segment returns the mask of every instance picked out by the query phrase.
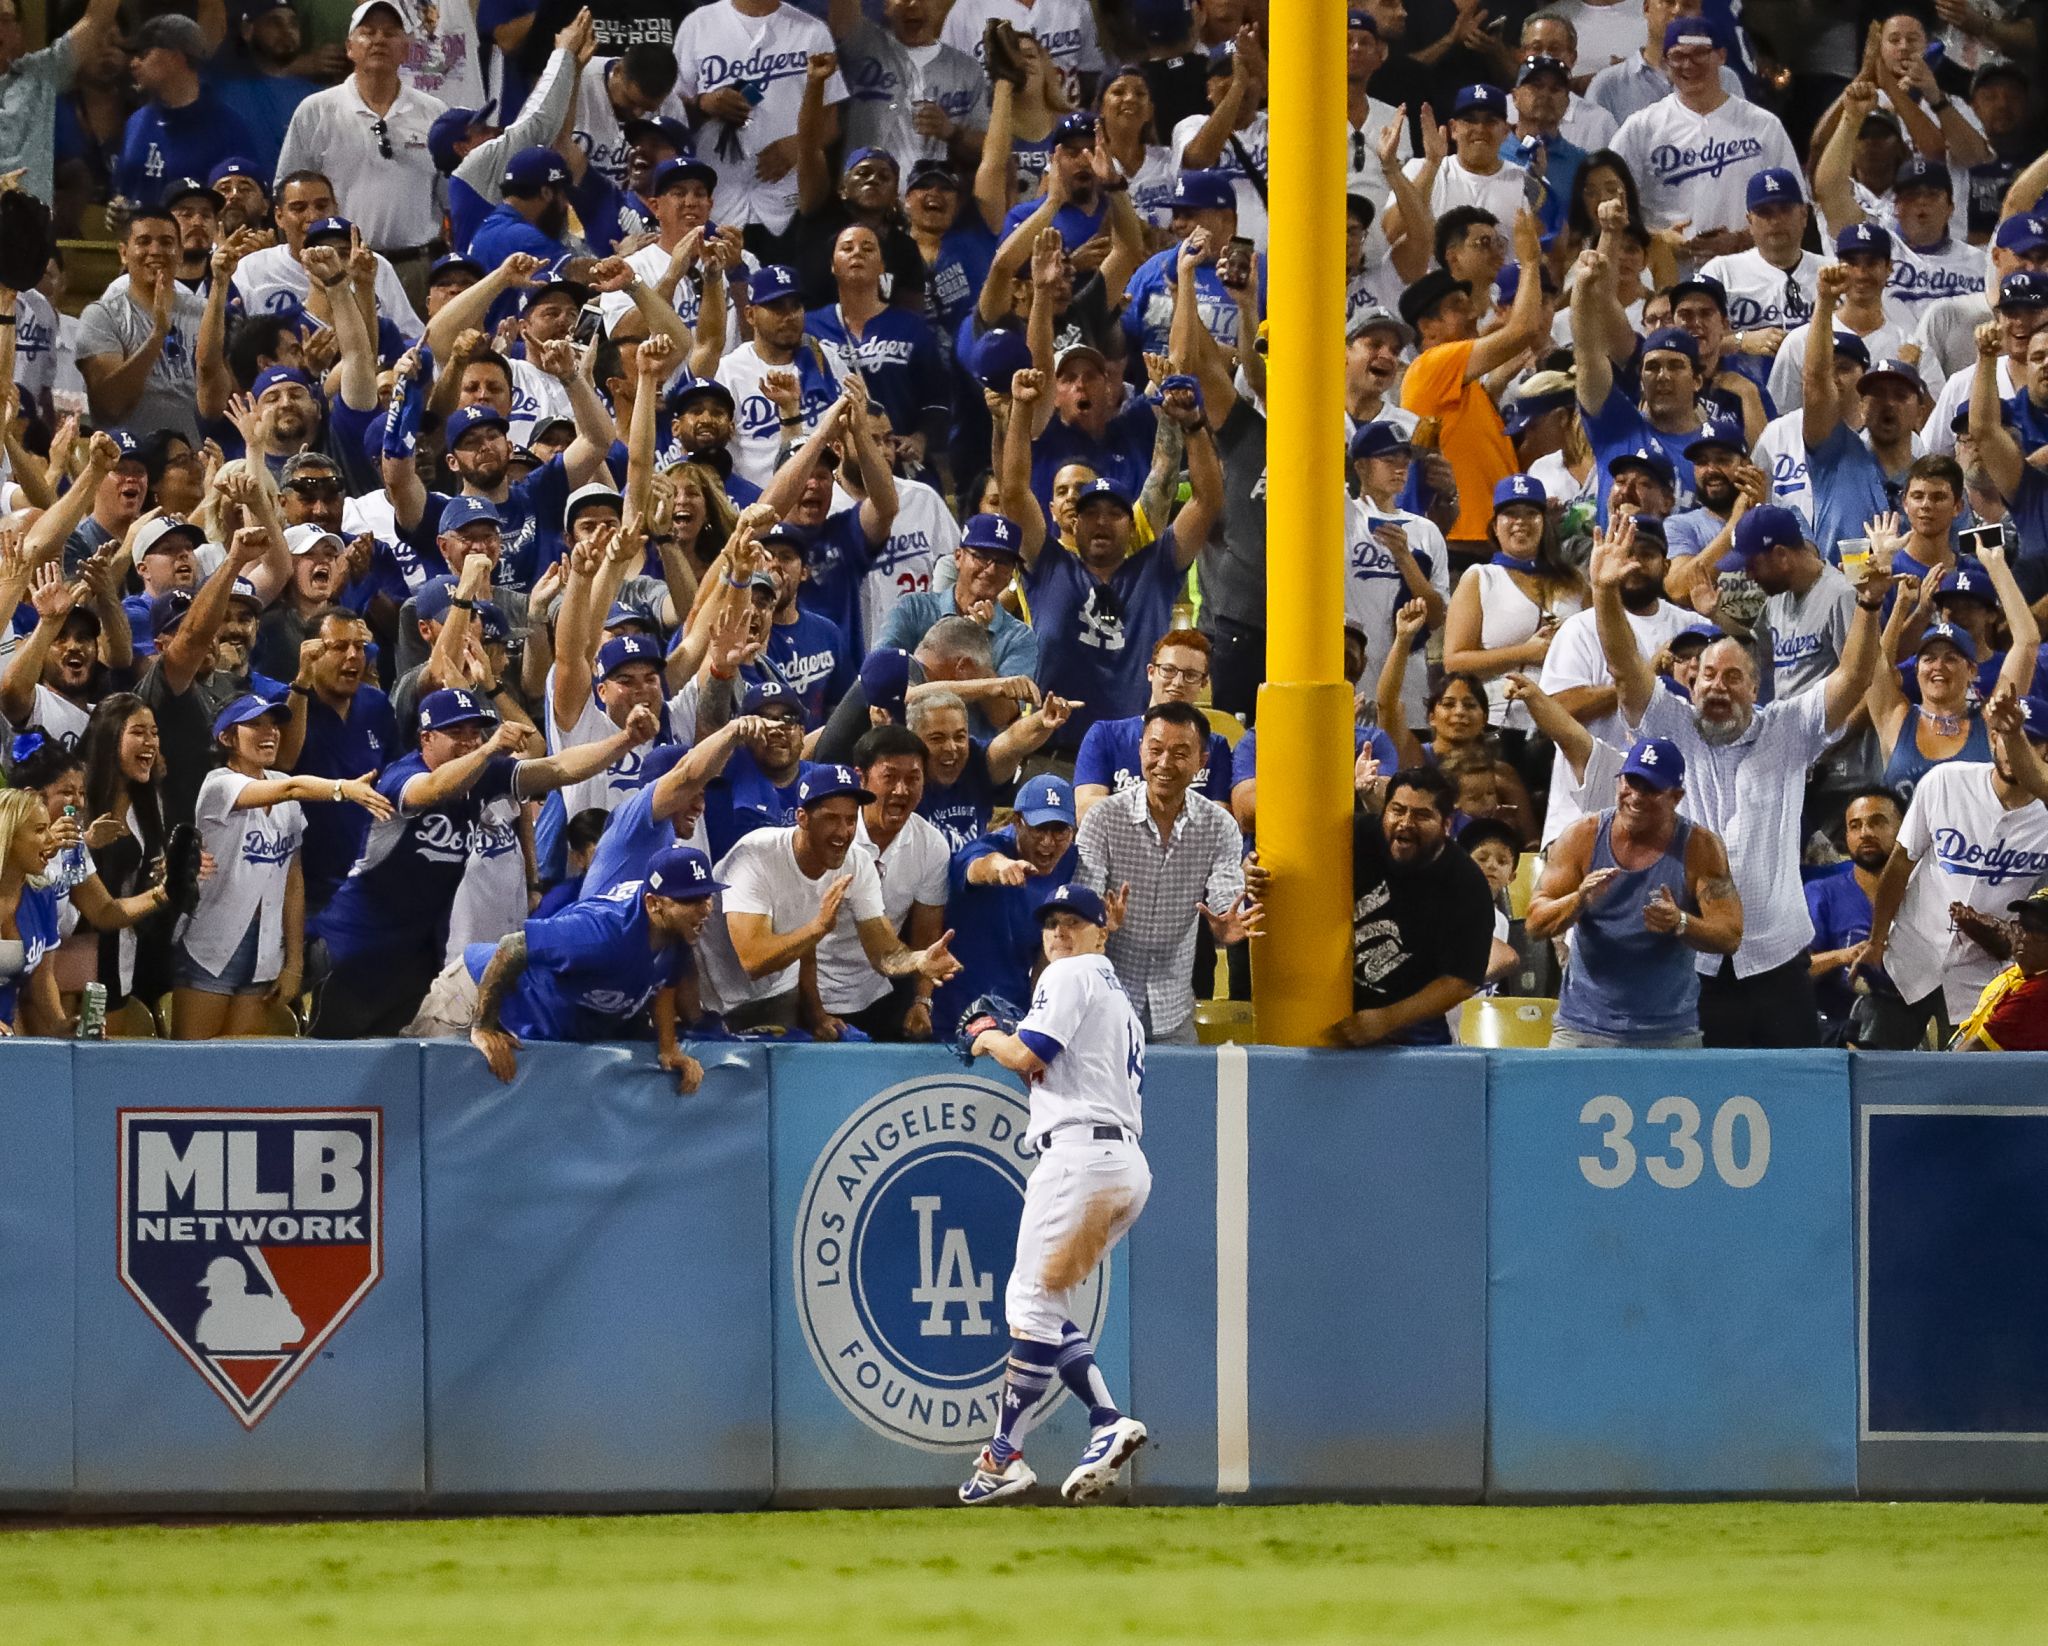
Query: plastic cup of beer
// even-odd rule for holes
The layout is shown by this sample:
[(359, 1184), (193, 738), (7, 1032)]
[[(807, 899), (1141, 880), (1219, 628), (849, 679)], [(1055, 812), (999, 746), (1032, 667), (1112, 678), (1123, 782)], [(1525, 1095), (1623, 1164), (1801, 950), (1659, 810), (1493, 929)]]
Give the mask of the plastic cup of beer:
[(1864, 538), (1839, 539), (1838, 547), (1841, 569), (1851, 584), (1861, 583), (1872, 552), (1870, 539)]

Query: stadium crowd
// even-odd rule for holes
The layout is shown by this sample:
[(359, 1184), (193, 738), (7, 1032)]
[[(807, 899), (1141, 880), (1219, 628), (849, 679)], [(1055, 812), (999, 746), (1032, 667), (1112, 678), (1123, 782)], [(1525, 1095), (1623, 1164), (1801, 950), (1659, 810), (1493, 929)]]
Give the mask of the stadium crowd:
[[(522, 1041), (650, 1035), (687, 1089), (693, 1042), (730, 1035), (943, 1040), (979, 996), (1029, 999), (1040, 909), (1070, 880), (1104, 894), (1111, 961), (1154, 1042), (1194, 1041), (1200, 1001), (1245, 992), (1262, 909), (1255, 718), (1264, 642), (1267, 161), (1267, 0), (201, 0), (185, 9), (90, 0), (31, 50), (16, 0), (0, 1), (0, 381), (9, 384), (0, 560), (0, 1033), (68, 1035), (101, 992), (184, 1039), (262, 1032), (302, 1005), (311, 1035), (466, 1035), (508, 1079)], [(1353, 1012), (1331, 1034), (1351, 1046), (1450, 1044), (1476, 996), (1540, 997), (1552, 1045), (2048, 1048), (2048, 242), (2037, 7), (2019, 0), (1852, 6), (1764, 0), (1370, 1), (1348, 9), (1346, 427), (1351, 483), (1315, 549), (1346, 560), (1346, 671), (1356, 687)], [(103, 290), (79, 265), (102, 240), (119, 252)]]

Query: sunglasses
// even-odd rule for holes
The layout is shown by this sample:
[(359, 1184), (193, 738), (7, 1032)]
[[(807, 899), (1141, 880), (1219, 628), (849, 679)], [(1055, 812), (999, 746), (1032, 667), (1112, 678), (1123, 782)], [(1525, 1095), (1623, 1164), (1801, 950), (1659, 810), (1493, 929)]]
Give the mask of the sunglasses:
[(371, 130), (377, 141), (380, 157), (389, 160), (394, 158), (394, 152), (390, 139), (388, 124), (385, 118), (379, 117), (372, 122)]
[(298, 479), (288, 483), (284, 489), (304, 498), (315, 500), (332, 500), (343, 496), (343, 489), (339, 481), (329, 480)]

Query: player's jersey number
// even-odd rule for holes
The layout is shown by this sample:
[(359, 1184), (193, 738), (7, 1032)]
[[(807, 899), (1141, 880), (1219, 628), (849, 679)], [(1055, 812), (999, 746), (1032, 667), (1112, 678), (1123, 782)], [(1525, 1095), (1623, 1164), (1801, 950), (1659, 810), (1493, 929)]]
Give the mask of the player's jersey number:
[(1579, 1171), (1591, 1186), (1617, 1190), (1632, 1180), (1640, 1164), (1654, 1183), (1666, 1189), (1685, 1189), (1699, 1180), (1710, 1155), (1716, 1175), (1731, 1189), (1754, 1188), (1767, 1174), (1771, 1145), (1769, 1121), (1761, 1105), (1749, 1096), (1731, 1096), (1715, 1112), (1704, 1147), (1700, 1136), (1702, 1117), (1698, 1104), (1683, 1096), (1665, 1096), (1650, 1104), (1643, 1116), (1646, 1127), (1662, 1128), (1660, 1136), (1644, 1138), (1640, 1152), (1634, 1134), (1636, 1116), (1628, 1103), (1614, 1094), (1591, 1098), (1579, 1113), (1581, 1125), (1601, 1127), (1597, 1152), (1578, 1156)]

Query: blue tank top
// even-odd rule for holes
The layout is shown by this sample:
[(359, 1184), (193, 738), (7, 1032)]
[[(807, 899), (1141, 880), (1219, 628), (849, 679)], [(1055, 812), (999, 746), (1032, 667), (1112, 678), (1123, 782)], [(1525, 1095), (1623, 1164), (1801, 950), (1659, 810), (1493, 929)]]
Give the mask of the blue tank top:
[(1619, 867), (1610, 844), (1614, 812), (1601, 813), (1588, 870), (1619, 869), (1605, 893), (1580, 915), (1573, 928), (1573, 951), (1560, 996), (1555, 1020), (1582, 1032), (1620, 1040), (1667, 1040), (1698, 1029), (1698, 976), (1693, 949), (1669, 935), (1652, 932), (1644, 924), (1644, 907), (1661, 886), (1681, 909), (1691, 912), (1684, 861), (1691, 825), (1680, 819), (1663, 855), (1642, 870)]
[(1968, 713), (1969, 729), (1964, 746), (1955, 754), (1944, 759), (1927, 756), (1918, 747), (1918, 732), (1923, 710), (1915, 705), (1902, 729), (1882, 776), (1882, 784), (1896, 793), (1902, 806), (1908, 803), (1917, 784), (1932, 768), (1949, 760), (1991, 762), (1993, 755), (1986, 724), (1980, 711), (1973, 708)]

